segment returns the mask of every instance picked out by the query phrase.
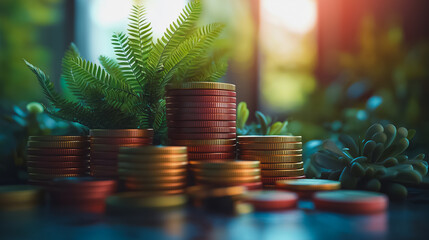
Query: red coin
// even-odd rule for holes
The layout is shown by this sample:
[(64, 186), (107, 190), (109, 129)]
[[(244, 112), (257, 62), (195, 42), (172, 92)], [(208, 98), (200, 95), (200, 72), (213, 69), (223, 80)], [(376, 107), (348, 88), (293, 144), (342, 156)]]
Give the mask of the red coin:
[(65, 156), (61, 155), (55, 156), (46, 156), (32, 155), (28, 155), (27, 157), (28, 161), (33, 162), (48, 162), (45, 164), (50, 164), (51, 162), (55, 163), (60, 162), (84, 162), (88, 160), (89, 159), (89, 155), (73, 156)]
[(188, 140), (199, 140), (218, 139), (231, 139), (236, 137), (236, 133), (195, 133), (191, 134), (168, 134), (169, 139)]
[(229, 103), (209, 102), (169, 102), (167, 101), (166, 107), (169, 108), (221, 108), (236, 109), (236, 103)]
[(235, 121), (236, 119), (236, 114), (167, 114), (167, 120), (172, 121), (193, 121), (198, 120), (217, 121)]
[(112, 152), (105, 152), (91, 151), (91, 155), (90, 153), (91, 159), (95, 159), (112, 160), (116, 160), (118, 155), (118, 153)]
[(236, 109), (234, 108), (167, 108), (166, 110), (167, 114), (236, 114)]
[(113, 145), (120, 144), (152, 144), (152, 138), (98, 138), (95, 137), (91, 138), (91, 143), (96, 144), (115, 144)]
[(298, 197), (295, 193), (291, 192), (282, 191), (268, 190), (262, 190), (258, 191), (252, 191), (248, 193), (244, 196), (245, 201), (253, 205), (256, 210), (267, 211), (288, 209), (296, 207), (298, 199)]
[(190, 133), (236, 133), (236, 128), (234, 127), (214, 127), (212, 128), (170, 128), (169, 127), (168, 132), (173, 134)]
[(276, 181), (283, 180), (300, 179), (305, 178), (305, 176), (299, 176), (295, 177), (262, 177), (261, 180), (264, 185), (268, 184), (269, 185), (275, 185)]
[(263, 188), (262, 182), (252, 182), (250, 183), (240, 184), (240, 186), (243, 186), (247, 188), (247, 190), (259, 190)]
[(235, 159), (235, 153), (188, 153), (188, 159), (191, 160), (200, 160), (204, 161), (204, 160), (223, 159)]
[(170, 89), (172, 90), (168, 90), (166, 95), (169, 96), (218, 96), (231, 96), (235, 97), (236, 96), (236, 92), (235, 91), (221, 90), (198, 89)]
[(236, 121), (168, 121), (166, 125), (170, 128), (201, 128), (220, 127), (236, 127)]
[(165, 98), (167, 103), (184, 102), (208, 102), (227, 103), (236, 103), (236, 97), (220, 96), (174, 96), (170, 96)]
[(84, 160), (84, 161), (63, 162), (53, 162), (33, 161), (27, 161), (27, 165), (28, 167), (41, 168), (80, 168), (88, 166), (88, 160)]
[(31, 155), (35, 155), (39, 157), (41, 156), (39, 155), (52, 156), (56, 156), (60, 155), (65, 156), (79, 156), (86, 155), (90, 152), (88, 148), (74, 149), (69, 149), (49, 148), (28, 148), (27, 150), (27, 154)]
[(213, 153), (230, 152), (234, 152), (235, 150), (235, 145), (201, 145), (199, 146), (187, 146), (188, 152), (191, 153)]
[(316, 209), (328, 211), (333, 211), (342, 213), (357, 214), (369, 214), (374, 213), (381, 212), (386, 210), (388, 206), (388, 198), (384, 194), (372, 192), (363, 191), (345, 190), (340, 190), (336, 191), (319, 192), (313, 195), (313, 199)]
[(38, 168), (28, 167), (27, 169), (28, 173), (43, 174), (76, 174), (85, 173), (88, 169), (87, 167), (77, 168)]

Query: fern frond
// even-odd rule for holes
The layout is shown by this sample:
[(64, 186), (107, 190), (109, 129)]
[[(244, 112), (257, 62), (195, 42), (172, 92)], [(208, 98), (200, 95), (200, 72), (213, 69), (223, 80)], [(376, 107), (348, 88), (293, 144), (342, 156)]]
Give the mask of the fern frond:
[(128, 26), (129, 44), (131, 49), (134, 54), (134, 57), (137, 63), (143, 71), (147, 68), (146, 64), (151, 50), (152, 42), (152, 31), (150, 23), (147, 22), (145, 15), (145, 11), (144, 7), (140, 6), (133, 6), (129, 19), (130, 21)]
[(115, 53), (117, 56), (118, 63), (125, 78), (127, 82), (131, 87), (136, 94), (139, 95), (143, 94), (144, 77), (142, 72), (134, 56), (134, 54), (129, 44), (129, 41), (126, 35), (122, 33), (112, 35), (112, 44), (114, 48)]
[(159, 71), (163, 66), (165, 62), (170, 56), (173, 51), (180, 45), (187, 35), (194, 27), (198, 20), (201, 13), (201, 4), (199, 0), (195, 0), (187, 4), (178, 18), (177, 21), (170, 24), (170, 27), (166, 29), (164, 36), (155, 43), (151, 52), (148, 62), (154, 71)]
[(204, 60), (200, 61), (200, 65), (197, 62), (199, 71), (194, 72), (194, 74), (188, 77), (187, 81), (207, 81), (209, 82), (216, 81), (221, 78), (225, 75), (228, 68), (228, 59), (227, 55), (225, 51), (217, 51), (211, 56), (207, 56)]

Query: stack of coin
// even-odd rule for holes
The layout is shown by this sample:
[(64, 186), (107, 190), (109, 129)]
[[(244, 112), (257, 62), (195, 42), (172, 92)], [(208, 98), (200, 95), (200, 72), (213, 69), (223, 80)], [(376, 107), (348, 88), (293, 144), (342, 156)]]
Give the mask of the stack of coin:
[(255, 160), (260, 162), (262, 181), (265, 188), (275, 188), (276, 181), (300, 178), (304, 178), (304, 171), (302, 159), (302, 147), (301, 136), (239, 136), (238, 141), (239, 159), (244, 160)]
[(138, 147), (146, 145), (151, 145), (153, 140), (153, 129), (94, 129), (90, 131), (91, 152), (90, 155), (90, 165), (91, 175), (95, 177), (112, 177), (114, 178), (118, 176), (118, 162), (117, 157), (120, 147)]
[(208, 82), (192, 82), (176, 85), (169, 85), (168, 87), (166, 100), (167, 104), (168, 136), (170, 141), (170, 145), (181, 146), (188, 146), (189, 160), (203, 160), (208, 161), (216, 159), (235, 159), (236, 129), (236, 98), (235, 85), (226, 83)]
[(0, 210), (17, 210), (30, 209), (38, 206), (42, 204), (43, 198), (43, 193), (41, 189), (37, 187), (33, 186), (23, 185), (7, 185), (5, 186), (0, 186)]
[(67, 178), (56, 178), (48, 189), (51, 202), (54, 206), (69, 207), (75, 209), (92, 212), (103, 212), (105, 208), (105, 199), (116, 191), (117, 184), (115, 180), (104, 179), (89, 177), (71, 177)]
[(261, 172), (259, 168), (259, 161), (225, 161), (219, 160), (217, 161), (206, 162), (200, 161), (191, 161), (191, 170), (195, 176), (196, 183), (201, 185), (214, 186), (220, 187), (223, 186), (244, 186), (250, 189), (257, 189), (262, 187), (261, 180)]
[(54, 178), (59, 177), (83, 176), (88, 172), (89, 146), (88, 136), (56, 136), (50, 135), (48, 136), (30, 136), (27, 145), (28, 146), (27, 153), (27, 169), (29, 176), (29, 183), (44, 185)]
[(129, 190), (150, 193), (157, 195), (162, 194), (178, 194), (183, 193), (187, 183), (187, 166), (188, 164), (187, 151), (186, 147), (176, 146), (144, 146), (146, 147), (132, 148), (121, 148), (118, 157), (119, 162), (118, 165), (119, 178), (123, 180), (125, 188)]

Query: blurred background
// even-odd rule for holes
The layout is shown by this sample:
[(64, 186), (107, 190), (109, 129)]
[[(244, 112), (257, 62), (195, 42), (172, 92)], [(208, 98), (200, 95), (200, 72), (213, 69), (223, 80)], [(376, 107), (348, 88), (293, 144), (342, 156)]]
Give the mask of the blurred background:
[[(228, 49), (231, 55), (228, 72), (223, 81), (238, 84), (238, 100), (247, 102), (250, 113), (259, 110), (276, 119), (289, 121), (288, 129), (290, 133), (303, 136), (305, 141), (328, 138), (340, 133), (347, 133), (354, 136), (363, 135), (366, 128), (374, 122), (389, 123), (417, 130), (416, 140), (410, 149), (428, 149), (429, 143), (423, 138), (429, 134), (428, 94), (429, 88), (429, 2), (425, 0), (271, 0), (202, 0), (205, 5), (201, 22), (221, 21), (227, 23), (227, 28), (219, 44)], [(39, 132), (48, 133), (55, 132), (66, 133), (82, 131), (77, 125), (54, 120), (41, 113), (38, 105), (26, 106), (31, 101), (43, 102), (43, 94), (34, 76), (23, 62), (23, 58), (40, 67), (50, 76), (60, 91), (65, 86), (60, 77), (61, 71), (61, 59), (65, 50), (71, 42), (75, 42), (84, 58), (96, 62), (99, 55), (114, 56), (110, 40), (112, 33), (126, 31), (127, 17), (132, 4), (144, 4), (148, 10), (148, 16), (156, 36), (160, 37), (168, 25), (177, 17), (188, 0), (1, 0), (0, 5), (0, 78), (0, 140), (2, 151), (13, 157), (14, 162), (0, 161), (1, 165), (16, 165), (22, 157), (19, 148), (22, 136)], [(252, 113), (250, 120), (255, 120)]]

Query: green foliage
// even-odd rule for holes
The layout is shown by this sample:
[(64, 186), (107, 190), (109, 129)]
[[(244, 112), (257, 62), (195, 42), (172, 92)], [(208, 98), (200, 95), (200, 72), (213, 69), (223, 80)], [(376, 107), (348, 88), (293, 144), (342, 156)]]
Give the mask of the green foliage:
[(375, 124), (368, 128), (364, 137), (358, 139), (354, 139), (348, 135), (340, 135), (339, 138), (342, 148), (338, 147), (332, 140), (325, 140), (322, 145), (323, 149), (312, 155), (310, 164), (306, 167), (306, 177), (326, 177), (330, 179), (340, 180), (343, 188), (352, 189), (359, 188), (374, 191), (382, 191), (387, 193), (391, 197), (395, 199), (399, 199), (406, 196), (406, 188), (400, 184), (417, 184), (422, 181), (422, 177), (426, 175), (428, 171), (428, 163), (424, 160), (425, 154), (420, 154), (410, 160), (404, 152), (408, 147), (411, 139), (415, 132), (402, 127), (398, 128), (391, 124), (384, 126), (380, 124)]
[(277, 121), (272, 124), (271, 125), (272, 121), (271, 117), (264, 115), (262, 112), (258, 111), (255, 112), (255, 116), (257, 120), (257, 124), (253, 123), (250, 125), (246, 125), (249, 115), (249, 111), (245, 102), (241, 102), (238, 104), (237, 115), (237, 133), (240, 135), (287, 135), (287, 129), (288, 121), (283, 122)]
[(209, 54), (209, 50), (222, 31), (224, 25), (217, 23), (209, 24), (205, 26), (196, 26), (201, 12), (200, 0), (189, 2), (177, 20), (168, 27), (162, 38), (152, 41), (152, 32), (151, 25), (145, 17), (145, 9), (140, 6), (134, 6), (131, 12), (128, 34), (116, 33), (112, 35), (112, 43), (116, 56), (116, 60), (103, 56), (99, 58), (101, 66), (82, 59), (74, 45), (66, 52), (63, 61), (63, 77), (76, 101), (66, 99), (55, 91), (52, 83), (41, 70), (26, 62), (29, 67), (36, 75), (50, 103), (47, 111), (53, 115), (68, 120), (78, 122), (90, 128), (153, 128), (155, 132), (155, 141), (159, 143), (166, 135), (166, 119), (165, 86), (171, 82), (202, 81), (216, 81), (225, 74), (227, 58), (221, 54)]

